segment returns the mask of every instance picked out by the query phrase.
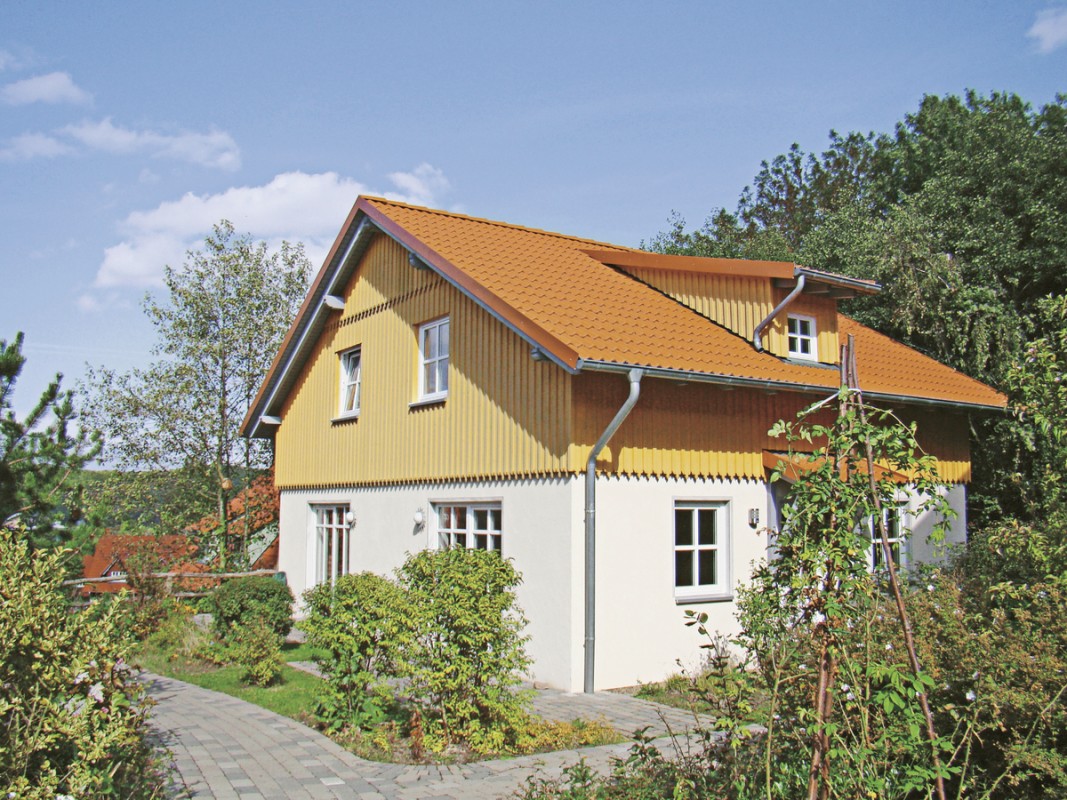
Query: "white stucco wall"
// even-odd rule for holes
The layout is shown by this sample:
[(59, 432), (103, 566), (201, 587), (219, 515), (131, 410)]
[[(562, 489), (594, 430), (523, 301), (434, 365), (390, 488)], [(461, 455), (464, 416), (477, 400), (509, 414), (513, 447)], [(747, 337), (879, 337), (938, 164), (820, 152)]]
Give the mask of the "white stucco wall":
[[(282, 491), (279, 564), (297, 598), (308, 587), (314, 568), (312, 504), (348, 503), (356, 517), (351, 549), (351, 570), (391, 575), (409, 553), (430, 545), (436, 529), (431, 504), (452, 501), (500, 501), (503, 520), (503, 551), (525, 577), (517, 597), (528, 619), (533, 679), (570, 692), (582, 690), (584, 655), (584, 481), (578, 478), (315, 491)], [(661, 679), (683, 667), (695, 667), (701, 662), (703, 638), (685, 624), (684, 611), (689, 608), (709, 614), (708, 628), (728, 636), (737, 632), (734, 604), (729, 598), (702, 602), (676, 600), (674, 585), (674, 508), (678, 501), (726, 501), (731, 587), (748, 579), (753, 563), (766, 556), (766, 525), (773, 524), (767, 486), (763, 481), (656, 479), (603, 476), (597, 479), (597, 612), (595, 688), (604, 689)], [(910, 545), (911, 560), (936, 560), (944, 551), (926, 542), (933, 522), (928, 516), (912, 515), (907, 519), (914, 532)], [(952, 524), (948, 541), (965, 541), (965, 488), (955, 485), (947, 490), (948, 500), (959, 515)], [(427, 521), (420, 529), (413, 520), (416, 509), (422, 509)], [(758, 526), (749, 525), (750, 508), (759, 511)]]

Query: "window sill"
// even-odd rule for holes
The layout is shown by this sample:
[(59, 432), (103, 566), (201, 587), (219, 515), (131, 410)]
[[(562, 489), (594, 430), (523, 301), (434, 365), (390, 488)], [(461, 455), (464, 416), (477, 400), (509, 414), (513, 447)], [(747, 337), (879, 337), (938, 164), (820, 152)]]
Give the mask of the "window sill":
[(336, 425), (355, 421), (359, 419), (359, 411), (355, 411), (338, 416), (331, 419), (331, 424)]
[(440, 394), (428, 395), (410, 403), (409, 404), (409, 409), (413, 409), (427, 406), (438, 405), (443, 405), (448, 397), (447, 393), (438, 393)]
[(676, 605), (711, 603), (731, 602), (735, 599), (732, 593), (705, 593), (707, 594), (679, 595), (674, 596)]

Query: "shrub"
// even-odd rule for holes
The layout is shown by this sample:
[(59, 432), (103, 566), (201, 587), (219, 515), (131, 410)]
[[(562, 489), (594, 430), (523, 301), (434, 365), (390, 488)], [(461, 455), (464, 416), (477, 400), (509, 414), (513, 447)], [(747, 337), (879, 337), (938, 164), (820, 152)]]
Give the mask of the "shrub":
[(422, 710), (422, 726), (426, 747), (437, 752), (452, 744), (464, 742), (480, 753), (514, 748), (517, 735), (527, 726), (530, 694), (517, 688), (530, 663), (525, 651), (526, 636), (522, 633), (526, 621), (517, 605), (514, 590), (522, 579), (511, 563), (495, 552), (453, 548), (410, 555), (398, 572), (400, 584), (407, 592), (408, 625), (413, 637), (407, 649), (405, 674), (410, 678), (409, 693)]
[(291, 591), (286, 585), (275, 579), (267, 576), (253, 576), (229, 580), (216, 590), (214, 597), (216, 631), (222, 640), (232, 639), (235, 627), (248, 627), (258, 619), (279, 637), (283, 638), (288, 635), (292, 625), (292, 610), (293, 596)]
[(233, 659), (243, 670), (240, 678), (242, 682), (261, 687), (269, 686), (280, 678), (284, 664), (281, 651), (281, 641), (279, 636), (262, 621), (256, 620), (246, 626), (233, 628), (233, 643), (230, 650)]
[(145, 743), (147, 705), (143, 688), (135, 681), (125, 661), (126, 642), (120, 632), (114, 605), (96, 617), (71, 612), (61, 585), (63, 552), (30, 554), (15, 532), (0, 527), (0, 687), (0, 784), (5, 796), (24, 798), (54, 798), (58, 795), (92, 798), (114, 797), (141, 798), (157, 796), (163, 780), (155, 768), (151, 749)]
[(314, 658), (326, 677), (317, 713), (334, 730), (350, 726), (366, 728), (384, 720), (390, 687), (385, 684), (385, 679), (396, 672), (401, 650), (411, 640), (406, 622), (406, 599), (402, 590), (388, 579), (369, 573), (341, 576), (333, 586), (322, 584), (305, 593), (304, 598), (308, 614), (302, 625), (310, 644), (322, 652)]

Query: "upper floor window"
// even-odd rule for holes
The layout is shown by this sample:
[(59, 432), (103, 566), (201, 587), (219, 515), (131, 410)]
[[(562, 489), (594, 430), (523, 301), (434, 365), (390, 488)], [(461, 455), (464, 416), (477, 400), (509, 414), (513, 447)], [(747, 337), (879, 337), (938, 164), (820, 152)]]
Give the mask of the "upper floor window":
[(449, 319), (445, 317), (422, 325), (419, 329), (420, 374), (419, 399), (424, 400), (442, 399), (448, 394), (449, 344)]
[(815, 318), (798, 315), (789, 315), (787, 323), (788, 329), (788, 356), (795, 358), (809, 360), (817, 360), (817, 347)]
[(729, 592), (729, 531), (727, 522), (726, 502), (676, 502), (674, 513), (674, 576), (675, 596), (679, 599), (699, 599), (703, 597), (726, 596)]
[(361, 348), (356, 348), (341, 354), (340, 401), (339, 415), (344, 416), (350, 416), (358, 414), (360, 407), (361, 381)]
[(442, 549), (452, 547), (500, 551), (502, 543), (502, 514), (500, 502), (490, 503), (458, 504), (440, 504), (435, 507), (437, 512), (437, 546)]

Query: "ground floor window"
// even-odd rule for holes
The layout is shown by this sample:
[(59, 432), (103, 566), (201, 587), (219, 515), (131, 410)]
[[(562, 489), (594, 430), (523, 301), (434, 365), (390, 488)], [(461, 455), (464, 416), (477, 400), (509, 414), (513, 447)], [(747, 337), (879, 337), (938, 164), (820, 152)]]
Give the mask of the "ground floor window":
[(502, 550), (502, 511), (500, 502), (487, 503), (445, 503), (435, 504), (437, 525), (437, 546), (442, 549), (452, 547), (498, 551)]
[[(882, 511), (891, 556), (896, 569), (903, 569), (908, 566), (907, 533), (904, 522), (905, 508), (898, 505), (887, 505)], [(875, 524), (875, 516), (871, 515), (866, 521), (864, 527), (871, 540), (868, 562), (871, 570), (880, 571), (885, 569), (885, 561), (881, 543), (880, 527)]]
[(349, 504), (313, 505), (315, 533), (315, 583), (335, 582), (338, 577), (349, 572), (350, 528), (347, 519)]
[(729, 594), (729, 533), (726, 516), (726, 502), (676, 502), (674, 510), (674, 584), (676, 597), (684, 599)]

